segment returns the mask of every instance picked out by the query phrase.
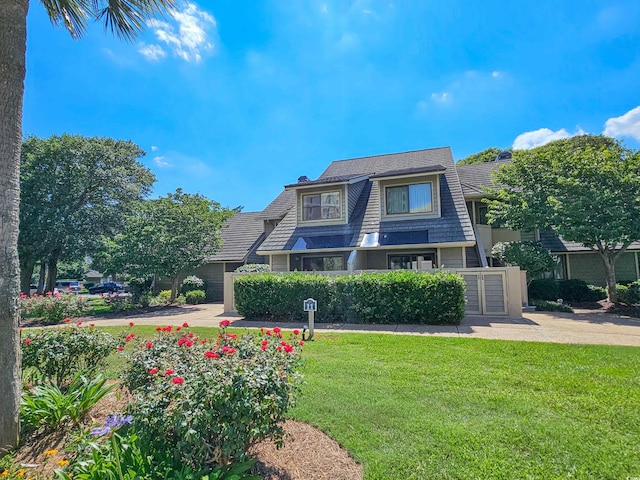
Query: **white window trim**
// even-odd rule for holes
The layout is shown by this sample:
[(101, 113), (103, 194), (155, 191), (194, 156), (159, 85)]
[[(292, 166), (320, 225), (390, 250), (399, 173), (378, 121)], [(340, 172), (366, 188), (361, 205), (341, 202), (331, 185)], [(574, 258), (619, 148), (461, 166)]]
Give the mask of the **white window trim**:
[[(336, 188), (338, 189), (309, 191), (299, 192), (297, 204), (299, 210), (298, 219), (298, 224), (308, 226), (345, 224), (347, 220), (347, 216), (345, 202), (345, 194), (343, 188)], [(304, 220), (304, 196), (328, 194), (328, 193), (337, 193), (339, 197), (340, 217), (328, 219), (308, 220)]]
[[(406, 220), (410, 220), (415, 219), (441, 217), (440, 185), (439, 176), (428, 179), (420, 179), (414, 178), (412, 182), (408, 179), (398, 182), (380, 182), (381, 212), (381, 220), (385, 221)], [(431, 211), (427, 212), (392, 214), (387, 214), (387, 188), (400, 187), (427, 183), (431, 184)]]

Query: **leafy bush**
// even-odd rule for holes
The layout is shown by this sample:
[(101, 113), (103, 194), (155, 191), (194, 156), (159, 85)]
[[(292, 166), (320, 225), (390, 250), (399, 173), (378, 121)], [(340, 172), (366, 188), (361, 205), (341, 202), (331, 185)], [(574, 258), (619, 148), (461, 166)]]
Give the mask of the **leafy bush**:
[(117, 293), (112, 294), (106, 294), (102, 295), (103, 300), (105, 305), (109, 307), (109, 311), (115, 313), (121, 312), (127, 310), (132, 309), (134, 305), (132, 296), (125, 295), (121, 295)]
[(187, 466), (196, 471), (226, 464), (230, 461), (244, 459), (250, 445), (265, 438), (281, 440), (283, 432), (281, 425), (299, 390), (301, 377), (296, 371), (299, 361), (298, 349), (301, 344), (294, 335), (288, 342), (283, 340), (279, 329), (275, 328), (258, 337), (248, 334), (241, 337), (224, 332), (228, 322), (223, 321), (221, 330), (216, 341), (203, 341), (182, 329), (179, 333), (167, 326), (155, 337), (134, 350), (122, 375), (123, 384), (133, 393), (133, 400), (129, 405), (128, 412), (133, 418), (133, 425), (139, 438), (139, 446), (145, 455), (151, 455), (155, 462)]
[(236, 308), (241, 315), (251, 318), (269, 318), (304, 321), (307, 315), (302, 308), (304, 299), (311, 297), (318, 301), (318, 310), (316, 316), (317, 322), (346, 321), (356, 323), (387, 323), (458, 324), (464, 316), (465, 304), (463, 277), (444, 272), (428, 273), (404, 271), (395, 271), (390, 273), (353, 275), (334, 278), (322, 275), (297, 273), (283, 275), (269, 274), (251, 275), (237, 278), (234, 285)]
[(186, 303), (193, 304), (197, 304), (206, 302), (205, 301), (205, 292), (202, 290), (191, 290), (193, 291), (188, 291), (185, 296)]
[(171, 290), (163, 290), (159, 292), (160, 293), (156, 296), (156, 300), (158, 304), (167, 304), (170, 302), (171, 294)]
[(633, 305), (640, 304), (640, 280), (635, 281), (626, 286), (618, 284), (616, 287), (617, 293), (617, 300), (628, 305)]
[(206, 291), (206, 282), (194, 275), (192, 275), (184, 278), (181, 284), (179, 291), (181, 295), (186, 295), (188, 292), (198, 290)]
[(528, 287), (528, 292), (530, 300), (543, 300), (554, 301), (561, 297), (560, 287), (554, 279), (536, 279), (531, 282)]
[(491, 255), (505, 265), (510, 266), (518, 266), (523, 270), (527, 271), (527, 276), (530, 282), (535, 278), (554, 268), (554, 260), (548, 249), (547, 249), (539, 242), (525, 241), (519, 242), (499, 242), (494, 245), (491, 251)]
[(237, 273), (267, 273), (271, 271), (271, 268), (269, 264), (246, 264), (239, 267), (234, 271)]
[(53, 429), (68, 421), (79, 423), (96, 403), (111, 391), (116, 385), (106, 385), (106, 378), (100, 376), (90, 379), (78, 374), (64, 391), (57, 385), (51, 382), (46, 382), (42, 385), (36, 385), (31, 390), (27, 390), (22, 394), (20, 417), (22, 430), (26, 433), (44, 428)]
[(78, 295), (71, 295), (49, 292), (45, 295), (35, 295), (31, 297), (21, 294), (20, 300), (21, 318), (40, 318), (43, 323), (48, 325), (61, 323), (65, 318), (82, 316), (88, 312), (90, 308), (85, 298)]
[(133, 298), (133, 303), (139, 303), (142, 296), (150, 294), (151, 286), (153, 281), (153, 277), (133, 277), (128, 280), (129, 287), (129, 291)]
[(564, 301), (573, 302), (594, 302), (606, 298), (606, 289), (585, 283), (585, 281), (577, 279), (565, 280), (543, 279), (539, 279), (531, 282), (529, 286), (529, 296), (532, 300), (543, 300), (554, 301), (561, 297)]
[(22, 343), (22, 370), (33, 368), (44, 377), (50, 379), (55, 385), (62, 386), (81, 371), (90, 376), (103, 364), (108, 355), (114, 351), (118, 344), (117, 339), (109, 333), (89, 327), (74, 326), (67, 328), (58, 328), (30, 331), (25, 334)]
[(541, 301), (535, 301), (536, 311), (555, 311), (562, 312), (573, 313), (574, 309), (570, 306), (565, 304), (552, 301), (547, 301), (541, 300)]

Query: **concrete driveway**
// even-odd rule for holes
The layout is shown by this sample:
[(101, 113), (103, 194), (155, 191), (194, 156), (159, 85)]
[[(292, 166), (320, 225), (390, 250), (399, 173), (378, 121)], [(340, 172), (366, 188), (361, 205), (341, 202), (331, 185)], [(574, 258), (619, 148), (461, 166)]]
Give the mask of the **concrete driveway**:
[[(367, 332), (472, 338), (550, 342), (557, 343), (598, 344), (640, 346), (640, 319), (608, 314), (591, 312), (587, 310), (576, 310), (575, 314), (551, 312), (526, 312), (521, 319), (513, 319), (502, 317), (466, 316), (460, 326), (391, 325), (329, 324), (316, 324), (316, 331)], [(151, 313), (108, 319), (83, 319), (93, 322), (97, 325), (127, 325), (132, 321), (137, 324), (148, 325), (181, 325), (186, 322), (191, 326), (217, 326), (222, 319), (231, 320), (233, 327), (246, 328), (271, 328), (277, 325), (283, 328), (301, 328), (301, 322), (293, 323), (262, 321), (248, 321), (238, 316), (223, 314), (223, 304), (204, 304), (193, 306), (189, 305), (165, 309), (161, 314)]]

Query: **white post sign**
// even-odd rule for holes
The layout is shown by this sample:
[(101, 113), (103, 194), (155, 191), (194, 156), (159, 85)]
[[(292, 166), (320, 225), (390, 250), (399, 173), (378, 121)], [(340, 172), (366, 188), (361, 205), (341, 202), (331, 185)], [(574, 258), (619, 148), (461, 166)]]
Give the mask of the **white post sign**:
[(314, 316), (317, 309), (317, 302), (314, 298), (309, 298), (304, 300), (303, 304), (304, 310), (308, 312), (309, 329), (309, 335), (308, 340), (311, 340), (314, 334)]

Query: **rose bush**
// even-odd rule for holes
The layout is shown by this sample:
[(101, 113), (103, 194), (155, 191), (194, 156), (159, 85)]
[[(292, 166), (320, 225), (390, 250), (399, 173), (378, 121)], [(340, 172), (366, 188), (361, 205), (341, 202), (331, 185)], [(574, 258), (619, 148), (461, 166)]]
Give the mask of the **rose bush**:
[(21, 294), (20, 300), (21, 318), (40, 318), (43, 323), (48, 325), (60, 323), (67, 317), (78, 317), (86, 314), (91, 308), (86, 299), (78, 295), (47, 292), (45, 295), (34, 295), (30, 297), (23, 294)]
[(284, 340), (280, 329), (264, 332), (259, 335), (247, 334), (240, 336), (226, 332), (227, 322), (221, 322), (220, 334), (213, 340), (200, 339), (188, 330), (188, 326), (159, 328), (156, 337), (141, 344), (131, 355), (122, 376), (123, 383), (134, 395), (127, 412), (133, 417), (133, 427), (139, 436), (138, 443), (141, 450), (161, 464), (185, 465), (197, 471), (245, 459), (248, 449), (252, 444), (265, 438), (281, 441), (283, 433), (281, 425), (285, 419), (285, 414), (294, 403), (301, 384), (301, 376), (297, 371), (302, 343), (295, 334)]

